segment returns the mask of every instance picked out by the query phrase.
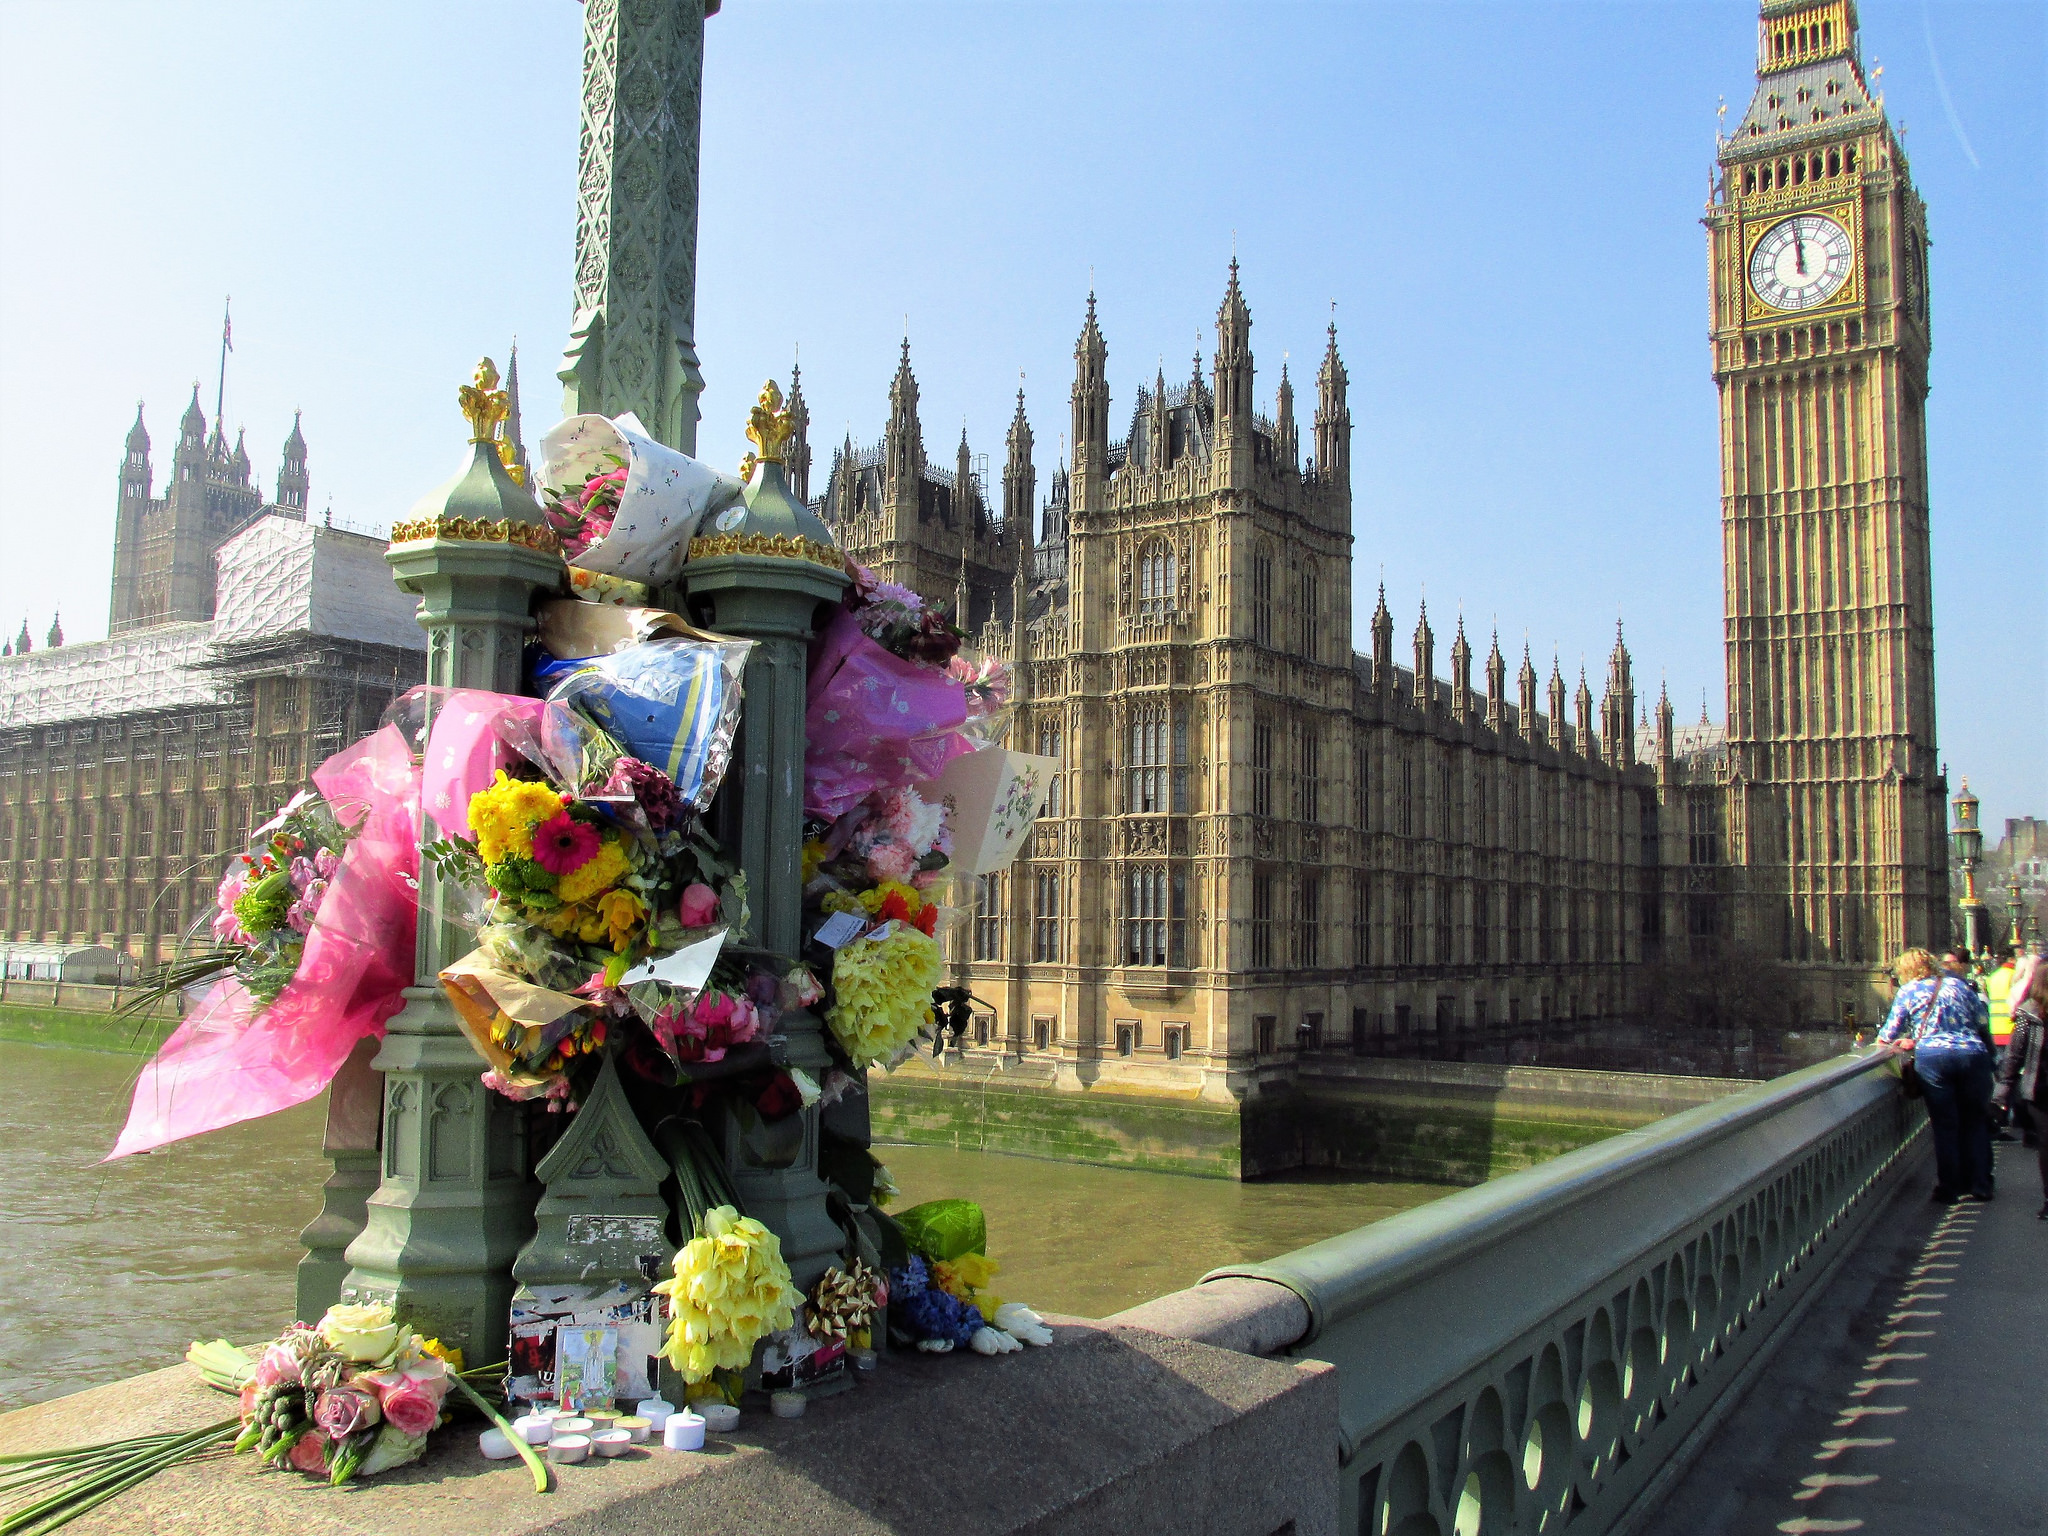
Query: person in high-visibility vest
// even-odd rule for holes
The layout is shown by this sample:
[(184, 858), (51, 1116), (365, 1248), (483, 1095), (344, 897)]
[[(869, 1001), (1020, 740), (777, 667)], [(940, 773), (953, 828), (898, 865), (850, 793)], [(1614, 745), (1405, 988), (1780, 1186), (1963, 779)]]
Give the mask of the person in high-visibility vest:
[(2010, 1040), (2012, 1029), (2010, 1010), (2011, 991), (2014, 974), (2014, 958), (2008, 954), (1995, 969), (1989, 971), (1982, 980), (1982, 987), (1989, 1006), (1989, 1023), (1994, 1051), (2002, 1052)]

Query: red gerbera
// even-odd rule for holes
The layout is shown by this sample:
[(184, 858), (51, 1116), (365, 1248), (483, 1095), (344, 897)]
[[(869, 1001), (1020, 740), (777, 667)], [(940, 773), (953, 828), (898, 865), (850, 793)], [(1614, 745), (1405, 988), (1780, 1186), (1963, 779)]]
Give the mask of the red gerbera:
[(542, 867), (559, 876), (573, 872), (594, 857), (599, 849), (601, 840), (597, 830), (574, 819), (565, 811), (536, 827), (533, 833), (534, 858)]

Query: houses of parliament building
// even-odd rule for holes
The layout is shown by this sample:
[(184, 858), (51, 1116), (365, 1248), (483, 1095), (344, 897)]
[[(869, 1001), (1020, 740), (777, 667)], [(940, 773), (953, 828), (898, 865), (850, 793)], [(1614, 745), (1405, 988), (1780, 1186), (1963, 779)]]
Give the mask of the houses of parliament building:
[[(1925, 212), (1859, 54), (1853, 0), (1765, 1), (1754, 100), (1721, 151), (1710, 205), (1712, 372), (1720, 396), (1728, 725), (1680, 725), (1662, 696), (1641, 720), (1632, 660), (1618, 631), (1599, 692), (1457, 626), (1444, 648), (1425, 610), (1401, 644), (1382, 590), (1363, 653), (1352, 648), (1352, 413), (1334, 324), (1316, 374), (1305, 439), (1286, 365), (1267, 406), (1255, 399), (1251, 313), (1233, 260), (1208, 365), (1176, 384), (1158, 374), (1113, 424), (1105, 334), (1092, 295), (1074, 352), (1070, 466), (1055, 471), (1043, 506), (1021, 392), (998, 486), (977, 474), (964, 436), (951, 471), (928, 462), (906, 341), (879, 445), (837, 447), (814, 503), (855, 559), (953, 609), (982, 651), (1009, 658), (1016, 682), (1011, 745), (1059, 760), (1045, 812), (1016, 864), (981, 880), (954, 954), (959, 976), (985, 1004), (967, 1049), (1034, 1062), (1045, 1081), (1243, 1094), (1317, 1050), (1401, 1053), (1628, 1016), (1646, 960), (1797, 966), (1805, 1019), (1833, 1028), (1878, 1016), (1881, 962), (1899, 949), (1948, 937), (1944, 786), (1935, 750), (1924, 421), (1929, 336)], [(808, 495), (808, 444), (791, 463)]]

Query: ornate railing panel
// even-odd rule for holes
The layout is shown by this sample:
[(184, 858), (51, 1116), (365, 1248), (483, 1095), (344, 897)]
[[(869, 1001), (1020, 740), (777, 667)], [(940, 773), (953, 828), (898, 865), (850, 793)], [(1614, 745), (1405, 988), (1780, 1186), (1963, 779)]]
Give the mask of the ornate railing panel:
[(1204, 1284), (1258, 1280), (1286, 1287), (1294, 1316), (1305, 1303), (1309, 1328), (1282, 1352), (1338, 1365), (1343, 1529), (1378, 1536), (1459, 1536), (1623, 1529), (1653, 1503), (1697, 1435), (1845, 1254), (1924, 1133), (1924, 1118), (1875, 1054), (1841, 1057), (1263, 1264), (1217, 1270)]

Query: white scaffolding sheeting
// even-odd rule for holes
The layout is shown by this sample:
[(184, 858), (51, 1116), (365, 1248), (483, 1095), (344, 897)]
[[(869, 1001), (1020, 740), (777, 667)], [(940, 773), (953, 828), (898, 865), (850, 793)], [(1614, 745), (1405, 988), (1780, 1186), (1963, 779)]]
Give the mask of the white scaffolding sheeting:
[(424, 635), (416, 620), (416, 600), (398, 591), (385, 558), (383, 540), (270, 515), (224, 545), (217, 555), (217, 604), (213, 638), (216, 646), (232, 647), (302, 635), (323, 636), (424, 651)]
[(142, 711), (221, 702), (227, 694), (223, 680), (207, 672), (190, 670), (210, 658), (213, 624), (200, 622), (161, 626), (106, 640), (67, 645), (51, 650), (0, 659), (0, 728), (25, 727), (66, 721), (89, 720)]

